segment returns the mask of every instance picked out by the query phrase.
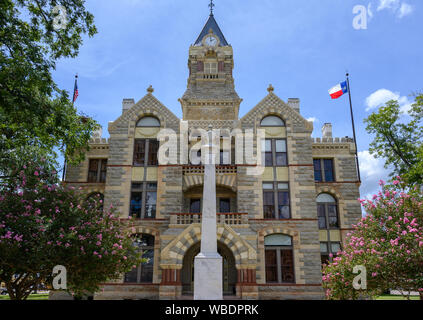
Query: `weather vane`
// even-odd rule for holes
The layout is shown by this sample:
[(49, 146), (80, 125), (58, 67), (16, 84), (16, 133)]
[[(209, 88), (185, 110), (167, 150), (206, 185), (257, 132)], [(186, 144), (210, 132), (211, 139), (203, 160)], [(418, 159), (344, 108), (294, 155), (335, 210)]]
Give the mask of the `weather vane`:
[(213, 2), (213, 0), (210, 0), (210, 5), (209, 3), (210, 11), (210, 15), (213, 15), (213, 8), (215, 5)]

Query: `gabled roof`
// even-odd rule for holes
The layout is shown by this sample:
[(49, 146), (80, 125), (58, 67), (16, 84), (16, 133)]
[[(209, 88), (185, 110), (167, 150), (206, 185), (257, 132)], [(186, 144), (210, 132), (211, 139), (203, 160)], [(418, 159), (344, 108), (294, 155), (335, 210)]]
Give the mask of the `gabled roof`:
[(224, 36), (215, 19), (213, 14), (211, 14), (202, 31), (199, 36), (194, 45), (198, 46), (202, 44), (202, 39), (209, 33), (210, 29), (212, 30), (215, 35), (219, 37), (220, 41), (220, 46), (227, 46), (229, 45)]

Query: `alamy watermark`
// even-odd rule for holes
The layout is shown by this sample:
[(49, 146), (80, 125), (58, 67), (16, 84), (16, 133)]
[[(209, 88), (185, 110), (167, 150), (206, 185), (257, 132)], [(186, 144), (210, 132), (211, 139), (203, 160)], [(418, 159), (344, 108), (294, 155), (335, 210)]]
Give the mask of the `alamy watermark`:
[(52, 284), (53, 289), (58, 290), (67, 290), (67, 270), (65, 266), (61, 265), (56, 265), (53, 269), (52, 275), (54, 276)]
[[(247, 175), (262, 175), (264, 172), (264, 162), (265, 134), (265, 130), (261, 129), (257, 129), (255, 133), (253, 129), (235, 129), (231, 130), (227, 129), (213, 129), (209, 128), (209, 132), (202, 128), (188, 130), (188, 122), (182, 121), (180, 125), (180, 129), (178, 133), (171, 129), (163, 129), (158, 133), (157, 138), (161, 143), (158, 154), (158, 159), (159, 165), (206, 165), (210, 164), (217, 165), (242, 165), (247, 167), (246, 171)], [(283, 148), (282, 152), (286, 152), (286, 143)]]
[(353, 280), (353, 288), (356, 290), (366, 290), (367, 288), (367, 271), (366, 267), (362, 265), (358, 265), (353, 268), (353, 272), (354, 274), (358, 274)]

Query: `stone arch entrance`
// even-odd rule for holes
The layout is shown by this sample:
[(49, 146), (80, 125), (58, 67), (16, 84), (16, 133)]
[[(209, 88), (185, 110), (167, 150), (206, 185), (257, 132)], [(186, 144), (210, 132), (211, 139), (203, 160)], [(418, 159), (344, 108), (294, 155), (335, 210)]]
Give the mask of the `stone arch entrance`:
[[(237, 271), (235, 267), (235, 259), (230, 249), (222, 242), (218, 241), (218, 253), (222, 256), (223, 270), (222, 274), (223, 290), (223, 294), (227, 296), (230, 295), (236, 295)], [(193, 295), (194, 285), (194, 258), (200, 251), (201, 242), (197, 242), (188, 249), (184, 257), (183, 262), (183, 266), (181, 271), (182, 291), (183, 295)]]

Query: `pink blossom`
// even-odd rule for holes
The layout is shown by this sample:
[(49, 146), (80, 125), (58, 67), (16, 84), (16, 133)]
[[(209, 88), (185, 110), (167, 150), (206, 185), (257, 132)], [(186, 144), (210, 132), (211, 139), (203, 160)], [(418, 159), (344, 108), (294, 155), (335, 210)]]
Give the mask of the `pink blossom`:
[(39, 172), (37, 171), (35, 171), (34, 174), (35, 176), (39, 176)]

